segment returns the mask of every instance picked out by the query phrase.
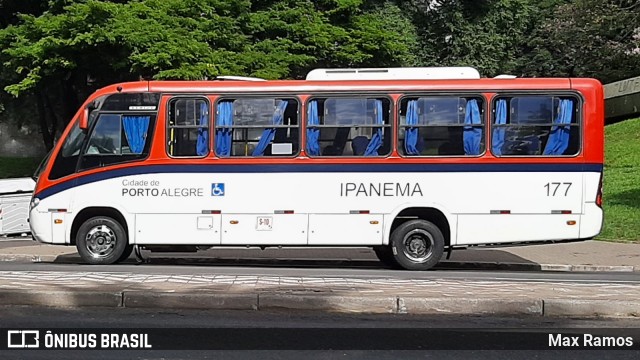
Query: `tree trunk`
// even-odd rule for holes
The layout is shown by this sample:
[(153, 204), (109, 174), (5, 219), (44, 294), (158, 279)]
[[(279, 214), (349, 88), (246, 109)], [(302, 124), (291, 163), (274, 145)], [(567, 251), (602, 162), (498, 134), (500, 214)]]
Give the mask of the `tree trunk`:
[(45, 94), (47, 93), (42, 93), (42, 96), (44, 101), (44, 105), (51, 120), (51, 124), (50, 133), (55, 142), (55, 140), (57, 136), (58, 122), (58, 118), (52, 105), (48, 95)]
[(76, 89), (76, 83), (78, 76), (74, 72), (70, 72), (66, 78), (61, 82), (62, 94), (61, 103), (62, 101), (62, 123), (64, 127), (71, 121), (73, 117), (76, 113), (80, 104), (78, 100), (78, 92)]
[(35, 94), (38, 112), (39, 124), (42, 136), (43, 142), (48, 152), (53, 148), (54, 143), (53, 142), (54, 139), (50, 131), (49, 126), (47, 120), (47, 113), (45, 103), (44, 95), (41, 89), (37, 89)]

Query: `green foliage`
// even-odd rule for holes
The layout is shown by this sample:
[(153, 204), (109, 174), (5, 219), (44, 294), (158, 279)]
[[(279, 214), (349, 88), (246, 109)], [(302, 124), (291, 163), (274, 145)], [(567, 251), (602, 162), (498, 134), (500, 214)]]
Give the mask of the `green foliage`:
[(604, 127), (606, 144), (605, 156), (604, 199), (605, 223), (604, 230), (598, 238), (632, 241), (640, 241), (640, 119), (635, 119), (622, 122)]
[(220, 75), (251, 75), (269, 79), (302, 78), (311, 68), (357, 66), (402, 66), (415, 64), (418, 43), (415, 26), (393, 2), (346, 0), (323, 1), (295, 0), (229, 0), (42, 0), (29, 7), (9, 0), (15, 12), (5, 19), (6, 27), (0, 29), (0, 88), (15, 97), (30, 98), (38, 109), (38, 116), (32, 118), (39, 127), (47, 148), (53, 146), (54, 138), (71, 118), (82, 100), (95, 89), (116, 82), (144, 79), (210, 79)]
[(595, 77), (606, 83), (637, 75), (637, 70), (640, 66), (640, 30), (638, 26), (640, 17), (640, 2), (630, 0), (575, 0), (570, 2), (557, 1), (558, 5), (551, 11), (539, 13), (540, 23), (524, 45), (520, 68), (522, 73), (527, 76), (550, 76)]
[(388, 2), (369, 10), (359, 1), (324, 1), (317, 5), (310, 1), (281, 1), (259, 2), (253, 6), (249, 0), (227, 1), (205, 0), (142, 0), (123, 2), (88, 0), (84, 1), (70, 1), (57, 12), (50, 10), (39, 16), (22, 14), (20, 24), (0, 31), (0, 41), (4, 66), (13, 70), (5, 90), (16, 96), (34, 89), (41, 83), (65, 77), (70, 72), (85, 73), (101, 85), (115, 80), (134, 79), (140, 77), (160, 79), (206, 79), (222, 74), (244, 74), (275, 78), (298, 77), (317, 64), (329, 66), (356, 66), (373, 62), (381, 65), (404, 65), (406, 58), (415, 63), (415, 31), (410, 21), (403, 17), (399, 9)]
[(410, 9), (414, 11), (414, 21), (418, 23), (424, 51), (421, 55), (424, 64), (432, 66), (472, 66), (478, 68), (483, 75), (488, 76), (512, 72), (516, 67), (520, 45), (525, 41), (528, 30), (532, 27), (533, 2), (529, 0), (496, 0), (474, 1), (444, 0), (436, 2), (416, 2)]

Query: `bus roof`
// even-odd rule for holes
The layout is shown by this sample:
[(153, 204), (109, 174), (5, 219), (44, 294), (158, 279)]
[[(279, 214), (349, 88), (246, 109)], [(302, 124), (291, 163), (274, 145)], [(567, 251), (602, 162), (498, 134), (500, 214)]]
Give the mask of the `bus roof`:
[(427, 91), (459, 92), (463, 91), (488, 92), (515, 91), (554, 90), (558, 91), (575, 89), (577, 85), (582, 88), (589, 87), (603, 87), (597, 79), (577, 78), (481, 78), (479, 79), (398, 80), (336, 80), (328, 81), (306, 80), (229, 81), (144, 81), (121, 83), (108, 86), (96, 91), (91, 98), (120, 92), (197, 93), (209, 94), (226, 93), (297, 93), (301, 94), (319, 92), (380, 92), (397, 93)]

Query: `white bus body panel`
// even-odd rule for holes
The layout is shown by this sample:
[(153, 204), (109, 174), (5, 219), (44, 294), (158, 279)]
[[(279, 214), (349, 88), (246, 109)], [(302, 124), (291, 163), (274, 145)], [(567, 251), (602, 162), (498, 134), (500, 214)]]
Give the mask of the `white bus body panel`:
[(310, 216), (309, 227), (309, 245), (381, 245), (383, 238), (383, 215), (355, 214), (314, 214)]
[[(460, 215), (458, 223), (458, 239), (464, 239), (464, 245), (475, 244), (489, 244), (505, 242), (576, 239), (579, 237), (579, 214), (565, 215), (558, 214), (552, 215), (510, 214), (503, 215)], [(576, 221), (575, 225), (566, 225), (569, 220)]]
[(273, 214), (264, 213), (260, 214), (222, 214), (222, 245), (307, 245), (307, 232), (308, 214)]
[(149, 244), (166, 245), (180, 243), (196, 245), (203, 244), (220, 244), (220, 215), (208, 214), (159, 214), (137, 214), (135, 217), (135, 224), (128, 225), (135, 230), (135, 237), (129, 242), (139, 244)]
[[(391, 224), (399, 212), (407, 208), (431, 207), (440, 210), (450, 223), (451, 245), (457, 245), (562, 239), (578, 239), (595, 232), (597, 226), (584, 224), (588, 215), (590, 224), (602, 217), (601, 212), (583, 204), (584, 190), (595, 200), (599, 173), (587, 173), (583, 191), (583, 172), (312, 172), (251, 172), (247, 173), (215, 172), (216, 166), (212, 165), (209, 172), (191, 173), (160, 173), (133, 175), (102, 180), (78, 186), (49, 196), (31, 213), (38, 240), (51, 243), (69, 243), (72, 220), (86, 207), (111, 207), (121, 212), (127, 222), (130, 242), (140, 244), (241, 245), (377, 245), (388, 244)], [(63, 220), (65, 236), (61, 237), (60, 229), (53, 230), (48, 209), (68, 209)], [(257, 227), (261, 218), (272, 220), (270, 229)], [(508, 209), (509, 214), (491, 213)], [(566, 224), (570, 220), (576, 221), (575, 225)], [(560, 210), (571, 214), (559, 214)], [(46, 220), (39, 219), (46, 214)]]
[(603, 225), (604, 213), (602, 208), (595, 204), (595, 200), (597, 196), (598, 188), (600, 181), (600, 174), (592, 173), (584, 173), (584, 190), (585, 194), (584, 211), (582, 218), (580, 229), (580, 238), (585, 239), (591, 238), (596, 236), (601, 232)]

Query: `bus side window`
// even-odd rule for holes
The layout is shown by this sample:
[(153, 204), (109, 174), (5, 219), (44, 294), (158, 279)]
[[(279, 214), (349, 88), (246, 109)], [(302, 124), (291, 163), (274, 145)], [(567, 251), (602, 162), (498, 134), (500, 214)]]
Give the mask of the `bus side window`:
[(386, 98), (354, 98), (336, 97), (334, 98), (314, 98), (307, 104), (307, 133), (306, 154), (312, 157), (321, 156), (384, 156), (390, 153), (390, 135), (391, 131), (390, 118), (390, 101)]
[(574, 97), (552, 96), (528, 96), (501, 97), (494, 101), (492, 140), (492, 151), (495, 156), (553, 156), (574, 155), (578, 153), (580, 149), (579, 121), (577, 114), (577, 101)]
[(262, 157), (266, 156), (293, 157), (299, 152), (299, 125), (298, 100), (291, 98), (271, 98), (267, 97), (253, 98), (240, 97), (231, 99), (225, 98), (218, 102), (216, 106), (215, 135), (215, 154), (220, 157)]
[(167, 151), (170, 156), (177, 157), (205, 157), (209, 152), (209, 104), (207, 100), (203, 98), (179, 98), (170, 100), (169, 107), (167, 138)]
[(433, 96), (434, 97), (403, 98), (400, 104), (399, 141), (398, 145), (400, 153), (405, 156), (480, 156), (484, 151), (484, 131), (483, 100), (479, 97)]

